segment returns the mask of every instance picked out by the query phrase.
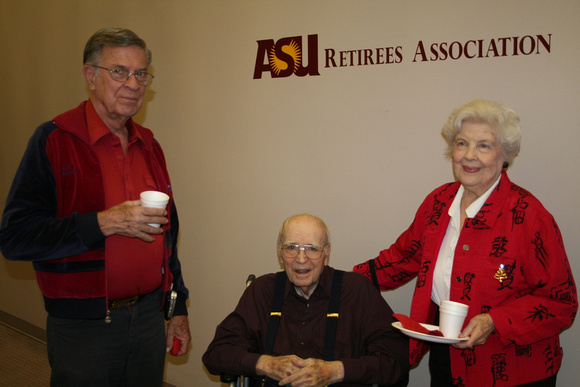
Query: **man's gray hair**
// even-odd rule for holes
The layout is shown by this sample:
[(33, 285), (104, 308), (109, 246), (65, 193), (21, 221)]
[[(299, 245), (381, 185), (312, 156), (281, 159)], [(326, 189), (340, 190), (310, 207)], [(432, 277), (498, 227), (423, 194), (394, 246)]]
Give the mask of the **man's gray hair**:
[(143, 40), (131, 30), (119, 28), (103, 28), (94, 33), (86, 43), (83, 56), (83, 64), (98, 64), (100, 60), (100, 56), (104, 47), (118, 47), (137, 46), (141, 48), (145, 51), (147, 60), (147, 66), (151, 65), (152, 56), (151, 52), (147, 47), (145, 41)]

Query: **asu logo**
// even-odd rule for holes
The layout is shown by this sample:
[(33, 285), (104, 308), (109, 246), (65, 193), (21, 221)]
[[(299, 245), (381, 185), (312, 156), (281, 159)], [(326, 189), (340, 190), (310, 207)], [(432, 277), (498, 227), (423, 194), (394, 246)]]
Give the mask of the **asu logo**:
[[(262, 72), (269, 72), (272, 78), (281, 78), (288, 77), (294, 74), (300, 77), (308, 75), (316, 76), (320, 75), (318, 69), (318, 35), (308, 35), (307, 39), (308, 45), (307, 53), (308, 59), (308, 65), (304, 66), (303, 42), (301, 36), (289, 37), (280, 39), (276, 42), (272, 39), (263, 40), (257, 41), (258, 47), (253, 79), (262, 79)], [(265, 62), (267, 57), (267, 64)]]

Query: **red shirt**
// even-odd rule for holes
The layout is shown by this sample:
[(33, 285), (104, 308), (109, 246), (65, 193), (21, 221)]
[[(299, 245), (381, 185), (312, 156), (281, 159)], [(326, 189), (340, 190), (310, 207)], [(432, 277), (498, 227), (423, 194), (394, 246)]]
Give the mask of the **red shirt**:
[[(106, 209), (128, 200), (138, 200), (142, 191), (158, 189), (142, 155), (143, 139), (140, 132), (133, 124), (132, 120), (127, 121), (128, 137), (128, 144), (126, 154), (124, 154), (119, 137), (112, 133), (98, 115), (89, 101), (86, 105), (87, 122), (91, 139), (91, 144), (101, 167), (105, 189)], [(164, 250), (162, 235), (155, 236), (155, 242), (148, 243), (136, 238), (131, 238), (119, 235), (113, 235), (106, 238), (105, 248), (106, 256), (106, 267), (108, 290), (108, 296), (110, 300), (117, 300), (150, 293), (162, 285), (162, 265)]]

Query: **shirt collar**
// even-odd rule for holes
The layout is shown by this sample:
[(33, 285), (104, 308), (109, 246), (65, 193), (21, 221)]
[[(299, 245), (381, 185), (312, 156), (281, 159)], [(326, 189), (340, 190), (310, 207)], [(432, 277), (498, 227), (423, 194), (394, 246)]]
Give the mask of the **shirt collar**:
[[(110, 130), (97, 113), (90, 99), (89, 99), (85, 107), (90, 144), (93, 145), (103, 137), (112, 133)], [(131, 118), (127, 121), (126, 125), (129, 136), (129, 144), (137, 140), (144, 142), (142, 134)]]
[[(500, 175), (493, 185), (483, 194), (472, 203), (470, 205), (466, 210), (467, 218), (474, 218), (481, 209), (491, 194), (498, 184), (501, 178), (501, 173)], [(452, 216), (459, 213), (459, 209), (461, 201), (463, 195), (465, 190), (463, 185), (461, 185), (450, 207), (448, 212), (450, 216)]]
[[(310, 298), (311, 299), (317, 296), (322, 293), (322, 295), (330, 296), (331, 292), (332, 284), (332, 280), (334, 269), (329, 266), (325, 266), (321, 275), (317, 286)], [(286, 285), (285, 292), (285, 297), (292, 291), (297, 297), (304, 299), (304, 298), (296, 292), (294, 285), (288, 280)]]

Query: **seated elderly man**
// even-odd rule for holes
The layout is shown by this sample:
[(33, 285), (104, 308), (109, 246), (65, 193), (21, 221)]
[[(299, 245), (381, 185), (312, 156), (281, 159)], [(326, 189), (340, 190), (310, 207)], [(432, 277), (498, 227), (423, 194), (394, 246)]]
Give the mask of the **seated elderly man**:
[(227, 373), (251, 376), (255, 385), (262, 385), (321, 386), (332, 384), (347, 386), (407, 384), (409, 368), (408, 355), (408, 340), (391, 326), (393, 312), (372, 283), (358, 273), (338, 271), (328, 266), (331, 247), (328, 229), (322, 220), (308, 213), (287, 218), (282, 225), (277, 242), (278, 258), (285, 271), (260, 276), (246, 289), (235, 310), (217, 328), (215, 336), (203, 357), (203, 362), (211, 374)]

